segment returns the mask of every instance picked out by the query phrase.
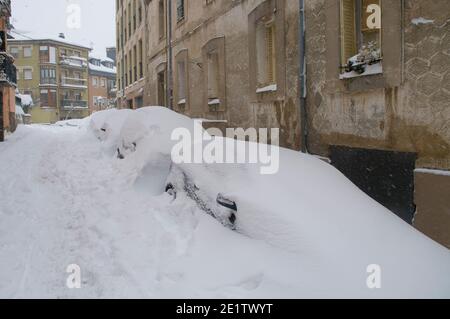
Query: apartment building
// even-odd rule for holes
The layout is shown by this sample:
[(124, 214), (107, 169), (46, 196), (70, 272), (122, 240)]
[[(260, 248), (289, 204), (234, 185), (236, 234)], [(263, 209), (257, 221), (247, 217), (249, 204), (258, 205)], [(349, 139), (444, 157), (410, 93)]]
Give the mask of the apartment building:
[(116, 69), (114, 60), (106, 56), (91, 54), (89, 58), (89, 108), (91, 113), (115, 107), (116, 105)]
[(146, 38), (147, 10), (149, 1), (135, 0), (116, 0), (117, 58), (117, 66), (118, 104), (120, 107), (134, 109), (144, 106), (144, 90), (146, 83), (146, 78), (144, 72), (144, 54), (146, 46)]
[[(118, 44), (123, 44), (124, 50), (119, 50), (120, 79), (126, 92), (130, 92), (136, 84), (135, 62), (132, 43), (136, 36), (145, 43), (144, 78), (138, 89), (146, 105), (163, 105), (194, 118), (206, 119), (205, 127), (280, 128), (280, 146), (306, 151), (330, 162), (370, 196), (434, 239), (450, 247), (450, 202), (447, 195), (450, 191), (450, 90), (448, 86), (450, 70), (450, 3), (446, 0), (429, 1), (423, 0), (322, 0), (300, 1), (270, 0), (218, 0), (190, 1), (153, 0), (137, 2), (145, 7), (144, 28), (134, 34), (133, 1), (117, 1)], [(134, 95), (130, 94), (124, 106), (135, 107)]]
[(7, 53), (8, 47), (8, 36), (9, 20), (11, 16), (11, 4), (9, 0), (0, 0), (0, 142), (4, 141), (4, 135), (5, 131), (14, 131), (16, 127), (15, 116), (15, 89), (17, 84), (16, 75), (16, 68), (14, 64), (14, 58)]
[(79, 118), (83, 118), (89, 115), (88, 98), (88, 56), (90, 48), (68, 41), (62, 33), (56, 37), (25, 35), (13, 32), (14, 39), (10, 41), (9, 53), (16, 58), (19, 93), (31, 95), (35, 102), (31, 112), (31, 119), (33, 123), (53, 123), (60, 120)]
[(300, 126), (298, 88), (298, 1), (227, 1), (223, 0), (207, 1), (171, 1), (157, 0), (149, 2), (148, 48), (147, 52), (148, 84), (146, 93), (150, 105), (165, 105), (192, 117), (208, 119), (208, 125), (224, 128), (227, 126), (248, 128), (275, 127), (280, 128), (281, 145), (295, 149), (300, 149)]

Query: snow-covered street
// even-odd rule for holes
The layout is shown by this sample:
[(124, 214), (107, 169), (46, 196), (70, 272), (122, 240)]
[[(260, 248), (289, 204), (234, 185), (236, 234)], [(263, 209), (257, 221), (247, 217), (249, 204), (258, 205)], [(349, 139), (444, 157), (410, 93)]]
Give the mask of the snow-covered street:
[[(320, 185), (322, 176), (318, 176), (318, 184), (310, 186), (307, 194), (299, 187), (294, 194), (288, 186), (284, 195), (273, 189), (273, 198), (282, 200), (287, 206), (278, 208), (280, 216), (273, 216), (274, 207), (265, 206), (267, 213), (249, 208), (252, 204), (242, 200), (242, 216), (238, 216), (238, 230), (233, 232), (202, 211), (194, 201), (182, 198), (176, 201), (163, 191), (151, 190), (152, 183), (141, 179), (162, 180), (155, 170), (146, 169), (148, 162), (138, 164), (146, 156), (133, 154), (123, 160), (117, 158), (114, 148), (107, 144), (117, 140), (99, 140), (88, 120), (49, 126), (40, 125), (22, 126), (0, 146), (0, 179), (3, 187), (0, 193), (0, 298), (67, 298), (98, 297), (153, 298), (176, 297), (187, 298), (372, 297), (450, 297), (450, 252), (408, 226), (350, 185), (348, 193), (339, 186), (350, 184), (336, 173), (338, 197), (354, 193), (354, 206), (349, 206), (347, 197), (328, 198), (327, 191), (333, 185)], [(377, 290), (367, 289), (367, 264), (380, 264), (383, 270), (383, 287)], [(66, 268), (72, 264), (81, 266), (82, 289), (68, 289)], [(325, 188), (317, 197), (323, 199), (316, 209), (311, 206), (312, 195), (320, 186)], [(357, 208), (367, 205), (367, 215), (353, 216), (349, 207)], [(326, 167), (318, 159), (304, 160), (312, 174), (311, 166)], [(296, 200), (305, 202), (304, 206), (293, 209)], [(322, 207), (334, 207), (335, 211), (319, 212)], [(291, 215), (299, 216), (299, 225), (289, 219)], [(115, 122), (111, 121), (107, 127), (112, 129)], [(268, 197), (271, 190), (259, 196)], [(289, 151), (289, 158), (297, 155)]]

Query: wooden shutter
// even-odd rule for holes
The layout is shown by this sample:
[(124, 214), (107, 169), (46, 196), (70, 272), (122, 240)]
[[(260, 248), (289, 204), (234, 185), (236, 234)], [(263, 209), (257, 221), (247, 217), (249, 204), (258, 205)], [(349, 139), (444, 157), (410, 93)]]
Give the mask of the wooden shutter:
[(356, 36), (355, 13), (355, 0), (341, 0), (341, 64), (344, 65), (346, 64), (348, 59), (357, 54), (356, 43)]
[(267, 49), (266, 47), (267, 67), (267, 79), (268, 83), (266, 84), (273, 84), (275, 81), (275, 62), (274, 41), (274, 25), (272, 24), (266, 27), (266, 41)]

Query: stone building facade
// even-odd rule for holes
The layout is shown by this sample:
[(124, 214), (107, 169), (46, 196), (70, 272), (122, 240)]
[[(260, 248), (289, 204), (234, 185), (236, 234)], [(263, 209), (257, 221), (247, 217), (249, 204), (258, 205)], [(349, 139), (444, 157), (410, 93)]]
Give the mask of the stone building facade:
[[(209, 127), (280, 128), (280, 145), (296, 150), (304, 149), (329, 161), (369, 195), (434, 239), (450, 247), (450, 201), (446, 195), (450, 188), (450, 80), (450, 3), (446, 0), (318, 0), (298, 1), (276, 0), (215, 0), (194, 1), (144, 0), (146, 14), (144, 35), (146, 50), (143, 87), (144, 105), (164, 105), (194, 118), (205, 118)], [(303, 57), (306, 65), (306, 99), (300, 98), (300, 74)], [(302, 55), (302, 28), (300, 11), (305, 13), (305, 56)], [(299, 10), (303, 2), (304, 11)]]
[[(312, 153), (331, 158), (332, 163), (347, 161), (349, 169), (343, 168), (346, 174), (374, 198), (390, 201), (388, 197), (399, 198), (399, 189), (402, 193), (403, 209), (408, 205), (410, 211), (401, 216), (433, 238), (450, 247), (450, 199), (441, 192), (449, 192), (450, 181), (450, 118), (450, 4), (447, 0), (428, 1), (424, 0), (372, 1), (362, 1), (381, 6), (381, 27), (379, 31), (382, 56), (382, 69), (377, 73), (345, 78), (341, 74), (343, 36), (343, 3), (357, 0), (315, 0), (306, 2), (306, 15), (307, 27), (306, 48), (308, 88), (307, 108), (308, 120), (308, 150)], [(375, 180), (382, 181), (384, 185), (373, 186)], [(364, 174), (368, 180), (362, 181), (358, 174)], [(370, 158), (377, 159), (378, 163), (371, 163)], [(397, 179), (406, 182), (395, 185)], [(362, 161), (360, 173), (356, 168)]]
[(101, 55), (91, 54), (89, 58), (89, 101), (88, 103), (91, 114), (99, 111), (116, 107), (116, 69), (114, 59)]
[(64, 34), (52, 37), (35, 36), (31, 34), (26, 36), (12, 31), (14, 39), (10, 40), (9, 53), (15, 57), (18, 71), (18, 88), (21, 94), (30, 95), (35, 103), (31, 111), (31, 119), (33, 123), (54, 123), (61, 120), (76, 118), (83, 118), (89, 115), (88, 98), (88, 55), (91, 49), (85, 46), (74, 43), (65, 38)]
[[(153, 1), (149, 2), (148, 15), (147, 85), (145, 92), (147, 105), (165, 105), (189, 116), (208, 120), (208, 125), (222, 128), (227, 127), (258, 128), (281, 127), (281, 145), (295, 149), (299, 147), (298, 63), (298, 1), (270, 0), (229, 1), (225, 0), (203, 1)], [(258, 60), (264, 61), (264, 68), (258, 71)], [(169, 10), (173, 16), (169, 20)], [(171, 3), (171, 10), (167, 7)], [(169, 49), (169, 36), (171, 45)]]

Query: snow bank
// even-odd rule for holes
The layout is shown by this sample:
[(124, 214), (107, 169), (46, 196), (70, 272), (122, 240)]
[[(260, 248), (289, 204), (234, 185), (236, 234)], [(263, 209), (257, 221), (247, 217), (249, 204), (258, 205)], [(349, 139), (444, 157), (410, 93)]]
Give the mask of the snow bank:
[[(367, 196), (330, 165), (314, 157), (281, 148), (280, 161), (280, 171), (274, 175), (260, 175), (259, 164), (219, 164), (205, 165), (183, 164), (178, 166), (211, 201), (220, 193), (235, 201), (238, 207), (236, 226), (237, 232), (248, 237), (266, 242), (278, 249), (301, 256), (315, 263), (322, 273), (316, 273), (317, 277), (332, 278), (330, 282), (315, 283), (333, 294), (348, 296), (373, 296), (377, 297), (410, 296), (437, 297), (450, 296), (450, 279), (447, 272), (450, 267), (450, 256), (449, 251), (423, 235)], [(113, 110), (96, 113), (91, 120), (91, 129), (110, 151), (116, 148), (124, 155), (125, 165), (138, 185), (153, 195), (164, 192), (164, 177), (172, 167), (170, 152), (174, 142), (169, 139), (174, 128), (184, 127), (192, 130), (195, 124), (188, 118), (159, 107), (149, 107), (137, 111)], [(378, 264), (384, 271), (384, 290), (372, 291), (367, 289), (365, 280), (367, 265)]]
[[(0, 162), (10, 164), (0, 166), (0, 175), (5, 185), (0, 195), (0, 298), (298, 298), (392, 298), (450, 298), (450, 256), (447, 250), (421, 234), (361, 192), (333, 167), (319, 159), (280, 148), (280, 171), (274, 175), (260, 175), (260, 164), (173, 164), (170, 155), (174, 142), (169, 139), (174, 128), (195, 129), (193, 120), (160, 107), (151, 107), (135, 111), (114, 109), (96, 113), (87, 119), (64, 121), (54, 125), (23, 125), (4, 143), (0, 143)], [(235, 231), (223, 225), (215, 201), (219, 193), (237, 204)], [(82, 289), (67, 289), (65, 268), (74, 262), (81, 267)], [(368, 266), (376, 264), (381, 268), (381, 289), (368, 289)], [(167, 182), (180, 183), (176, 196), (165, 194)]]

